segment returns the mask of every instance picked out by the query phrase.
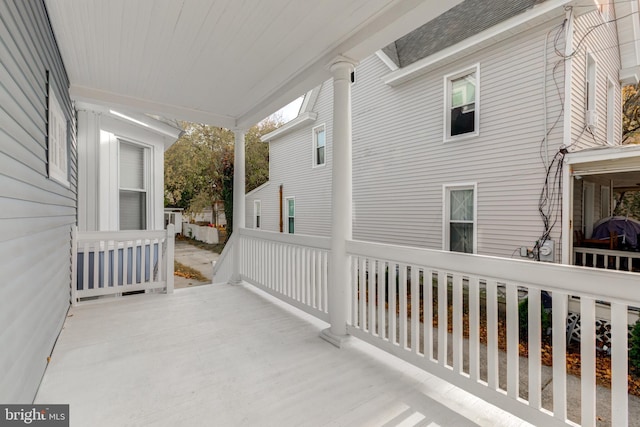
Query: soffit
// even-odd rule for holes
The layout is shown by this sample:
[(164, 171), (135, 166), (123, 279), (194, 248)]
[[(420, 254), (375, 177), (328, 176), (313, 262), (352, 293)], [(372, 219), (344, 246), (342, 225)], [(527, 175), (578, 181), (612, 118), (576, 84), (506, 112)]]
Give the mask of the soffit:
[(70, 80), (72, 97), (77, 100), (125, 107), (130, 110), (207, 123), (231, 128), (250, 126), (331, 76), (326, 65), (339, 54), (358, 61), (459, 3), (460, 0), (445, 2), (437, 0), (273, 0), (257, 2), (230, 0), (45, 0), (52, 25)]

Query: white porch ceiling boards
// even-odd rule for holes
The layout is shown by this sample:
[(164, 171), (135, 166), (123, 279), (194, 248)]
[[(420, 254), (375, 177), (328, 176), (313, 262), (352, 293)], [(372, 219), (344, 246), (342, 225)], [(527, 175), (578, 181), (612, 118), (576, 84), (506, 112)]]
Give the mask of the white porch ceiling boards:
[(331, 76), (327, 64), (340, 54), (358, 61), (462, 1), (416, 0), (265, 0), (261, 1), (219, 0), (45, 0), (53, 27), (71, 83), (71, 94), (74, 99), (124, 107), (133, 110), (232, 128), (249, 127)]

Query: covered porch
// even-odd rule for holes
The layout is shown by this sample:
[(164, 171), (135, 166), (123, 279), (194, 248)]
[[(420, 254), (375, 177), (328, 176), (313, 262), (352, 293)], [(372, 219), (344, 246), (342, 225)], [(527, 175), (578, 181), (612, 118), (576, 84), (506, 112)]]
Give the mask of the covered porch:
[(63, 402), (71, 404), (71, 425), (111, 426), (140, 425), (167, 426), (191, 425), (252, 426), (351, 426), (364, 425), (521, 426), (521, 420), (431, 375), (359, 341), (339, 350), (316, 337), (326, 324), (246, 286), (213, 285), (179, 290), (171, 295), (150, 294), (123, 299), (116, 303), (88, 304), (71, 309), (35, 402)]

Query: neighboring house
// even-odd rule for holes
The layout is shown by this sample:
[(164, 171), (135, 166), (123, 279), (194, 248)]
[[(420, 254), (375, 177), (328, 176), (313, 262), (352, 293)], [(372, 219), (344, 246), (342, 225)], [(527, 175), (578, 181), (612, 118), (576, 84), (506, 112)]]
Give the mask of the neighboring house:
[[(163, 152), (182, 132), (173, 123), (156, 117), (138, 115), (82, 103), (73, 104), (69, 92), (69, 82), (44, 4), (40, 1), (3, 2), (0, 6), (0, 64), (3, 71), (0, 86), (1, 107), (0, 180), (0, 278), (0, 401), (7, 403), (32, 402), (70, 305), (72, 276), (72, 253), (76, 226), (81, 232), (134, 230), (163, 230)], [(101, 272), (104, 258), (100, 255)], [(93, 267), (94, 255), (88, 264)]]
[[(562, 193), (571, 186), (560, 187), (565, 164), (562, 153), (621, 144), (621, 83), (637, 82), (640, 49), (632, 34), (639, 29), (637, 2), (607, 3), (523, 0), (517, 1), (492, 1), (468, 0), (395, 42), (357, 65), (352, 84), (353, 142), (353, 239), (508, 257), (520, 255), (520, 247), (528, 247), (528, 257), (538, 241), (550, 240), (552, 253), (542, 259), (563, 261), (561, 237), (572, 236), (569, 206), (562, 207)], [(307, 94), (297, 118), (262, 138), (270, 144), (270, 182), (246, 195), (246, 226), (287, 233), (289, 222), (295, 223), (295, 234), (330, 235), (332, 140), (332, 85), (330, 80)], [(576, 187), (574, 212), (582, 211), (581, 191)], [(539, 210), (547, 211), (549, 227), (544, 227)], [(604, 181), (594, 189), (596, 195), (606, 194)], [(606, 210), (593, 205), (594, 221)], [(574, 226), (582, 226), (577, 217)]]

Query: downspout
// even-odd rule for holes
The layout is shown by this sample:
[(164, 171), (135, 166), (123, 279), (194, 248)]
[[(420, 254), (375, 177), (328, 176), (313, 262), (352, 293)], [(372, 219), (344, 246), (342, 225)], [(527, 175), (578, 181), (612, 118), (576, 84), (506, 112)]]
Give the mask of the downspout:
[(279, 232), (283, 234), (283, 186), (282, 183), (279, 187)]
[[(564, 163), (562, 179), (562, 203), (561, 222), (562, 226), (561, 233), (561, 260), (562, 264), (570, 264), (572, 259), (573, 233), (573, 226), (572, 222), (573, 214), (573, 178), (571, 167), (566, 161), (566, 156), (563, 160)], [(566, 19), (565, 52), (564, 50), (565, 60), (565, 86), (564, 105), (563, 148), (568, 149), (572, 143), (572, 118), (571, 97), (572, 75), (573, 31), (573, 11), (571, 7), (566, 10)]]

